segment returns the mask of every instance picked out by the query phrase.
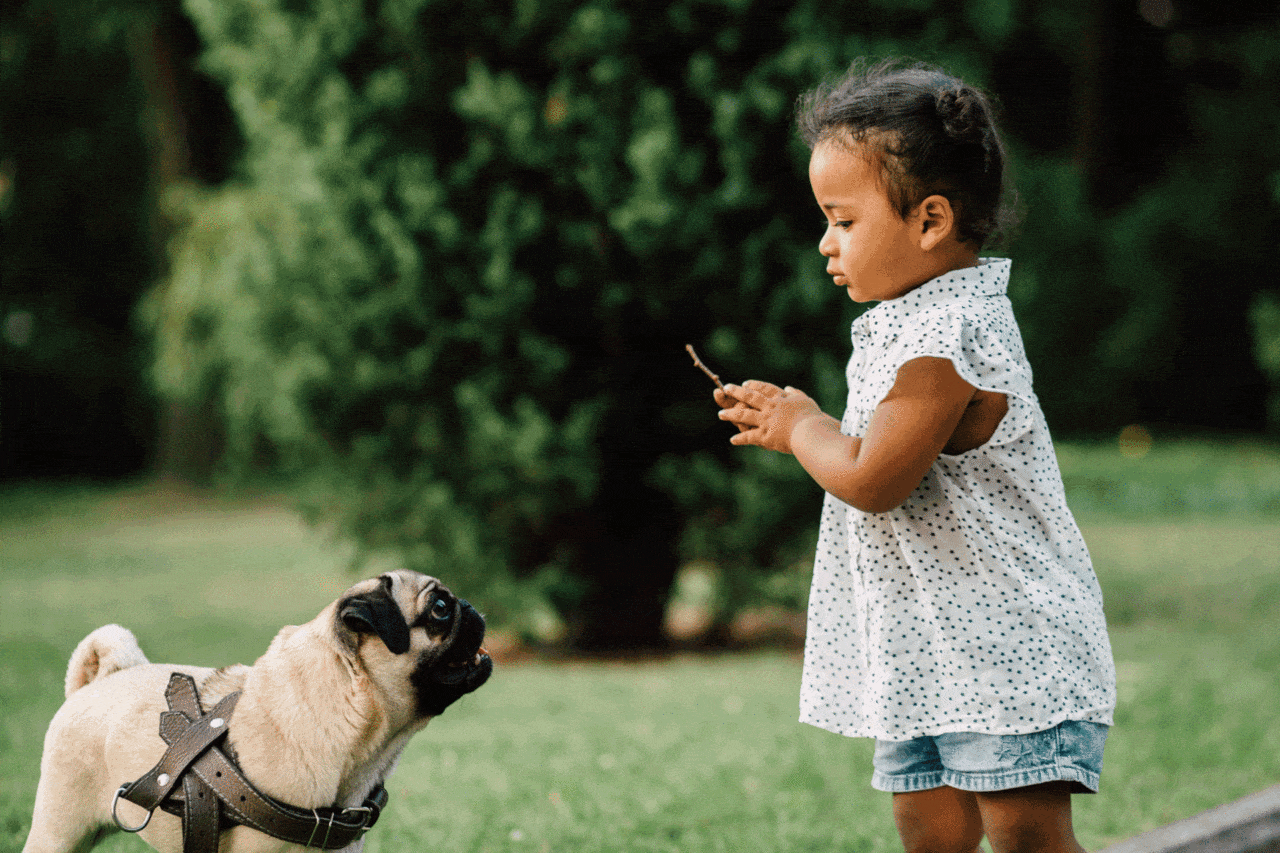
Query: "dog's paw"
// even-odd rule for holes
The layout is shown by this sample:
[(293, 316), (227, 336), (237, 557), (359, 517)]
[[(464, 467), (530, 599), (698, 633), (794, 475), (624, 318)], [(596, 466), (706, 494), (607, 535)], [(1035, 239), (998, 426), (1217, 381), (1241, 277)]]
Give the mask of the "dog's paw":
[(97, 679), (128, 668), (149, 663), (131, 631), (116, 624), (110, 624), (101, 627), (92, 632), (79, 643), (70, 658), (65, 684), (65, 696), (69, 697), (82, 687)]

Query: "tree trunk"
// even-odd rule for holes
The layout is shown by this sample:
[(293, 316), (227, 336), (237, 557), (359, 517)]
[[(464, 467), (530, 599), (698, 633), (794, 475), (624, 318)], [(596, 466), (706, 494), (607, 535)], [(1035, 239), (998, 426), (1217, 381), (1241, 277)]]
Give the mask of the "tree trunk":
[(615, 474), (614, 487), (607, 487), (580, 531), (585, 536), (578, 542), (579, 574), (588, 584), (586, 593), (568, 615), (568, 643), (575, 651), (606, 654), (653, 650), (667, 646), (664, 624), (666, 608), (679, 566), (678, 543), (683, 518), (667, 496), (637, 485), (638, 481)]
[[(1256, 363), (1249, 314), (1254, 292), (1242, 286), (1221, 286), (1221, 282), (1245, 282), (1259, 279), (1265, 272), (1227, 261), (1210, 265), (1189, 263), (1185, 268), (1179, 294), (1182, 299), (1175, 333), (1178, 339), (1169, 368), (1163, 378), (1138, 390), (1139, 406), (1145, 421), (1212, 430), (1261, 432), (1266, 430), (1269, 386), (1265, 375)], [(1201, 298), (1192, 294), (1212, 294)]]
[[(149, 123), (152, 218), (150, 226), (157, 269), (164, 275), (166, 247), (171, 227), (161, 213), (161, 199), (175, 183), (188, 179), (191, 171), (191, 155), (177, 72), (178, 56), (167, 28), (157, 21), (135, 23), (128, 41), (129, 52), (135, 73), (147, 96)], [(211, 400), (193, 401), (165, 401), (161, 403), (154, 458), (155, 473), (162, 479), (179, 481), (195, 485), (208, 485), (219, 454), (219, 422)]]

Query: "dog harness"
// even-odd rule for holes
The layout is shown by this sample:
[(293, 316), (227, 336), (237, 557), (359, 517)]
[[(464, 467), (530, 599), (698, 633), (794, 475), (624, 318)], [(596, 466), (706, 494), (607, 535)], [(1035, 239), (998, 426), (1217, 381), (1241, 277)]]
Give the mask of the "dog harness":
[[(112, 816), (118, 826), (126, 832), (139, 832), (147, 826), (156, 807), (182, 818), (183, 853), (217, 853), (220, 832), (241, 824), (291, 843), (328, 850), (343, 849), (360, 838), (376, 822), (387, 801), (387, 790), (379, 784), (360, 807), (305, 809), (285, 804), (257, 790), (219, 746), (228, 733), (228, 723), (240, 693), (229, 694), (207, 713), (202, 713), (195, 681), (190, 676), (174, 672), (164, 693), (170, 710), (160, 714), (160, 736), (170, 746), (154, 768), (134, 782), (121, 785), (112, 801)], [(121, 798), (148, 810), (147, 820), (137, 827), (124, 826), (115, 812)]]

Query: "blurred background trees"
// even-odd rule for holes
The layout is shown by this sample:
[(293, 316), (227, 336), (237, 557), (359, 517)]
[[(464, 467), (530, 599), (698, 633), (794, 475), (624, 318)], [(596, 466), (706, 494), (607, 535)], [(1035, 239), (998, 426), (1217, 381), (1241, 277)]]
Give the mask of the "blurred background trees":
[(1269, 263), (1280, 213), (1280, 15), (1274, 2), (1207, 3), (1188, 0), (877, 0), (835, 7), (814, 1), (681, 0), (656, 6), (634, 0), (368, 0), (162, 0), (84, 4), (27, 1), (1, 11), (3, 270), (2, 477), (126, 473), (148, 467), (197, 481), (222, 468), (287, 474), (314, 515), (365, 547), (455, 582), (514, 622), (550, 606), (581, 649), (659, 644), (663, 609), (680, 563), (697, 558), (722, 567), (721, 618), (753, 598), (802, 594), (765, 572), (804, 556), (821, 497), (790, 459), (729, 450), (704, 380), (682, 350), (690, 341), (727, 380), (756, 377), (807, 389), (838, 414), (853, 306), (824, 276), (804, 151), (789, 126), (795, 95), (861, 56), (901, 55), (938, 62), (994, 92), (1002, 103), (1027, 223), (1007, 252), (1016, 259), (1012, 292), (1049, 420), (1059, 437), (1110, 435), (1135, 422), (1166, 430), (1274, 431), (1280, 357), (1280, 288)]

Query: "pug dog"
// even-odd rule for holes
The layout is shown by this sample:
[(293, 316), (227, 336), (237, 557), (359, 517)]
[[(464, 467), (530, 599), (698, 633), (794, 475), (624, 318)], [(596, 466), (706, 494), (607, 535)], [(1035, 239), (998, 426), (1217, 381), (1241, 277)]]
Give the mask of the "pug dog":
[[(82, 640), (70, 658), (65, 687), (66, 699), (47, 730), (31, 829), (23, 853), (83, 853), (120, 824), (132, 829), (148, 821), (139, 834), (160, 853), (180, 853), (183, 845), (181, 819), (158, 809), (151, 814), (117, 796), (121, 786), (147, 774), (167, 751), (158, 730), (168, 682), (174, 672), (194, 678), (203, 714), (233, 692), (240, 691), (221, 746), (260, 792), (301, 809), (357, 808), (388, 778), (410, 738), (459, 698), (481, 687), (494, 667), (483, 646), (484, 617), (435, 578), (402, 569), (354, 585), (306, 625), (284, 627), (253, 666), (236, 665), (220, 669), (149, 663), (131, 632), (115, 624), (99, 628)], [(236, 826), (221, 833), (219, 853), (272, 853), (305, 849), (245, 826)], [(343, 849), (359, 852), (362, 838)]]

